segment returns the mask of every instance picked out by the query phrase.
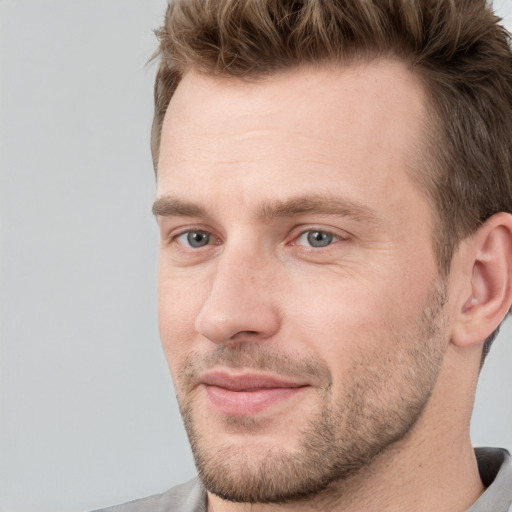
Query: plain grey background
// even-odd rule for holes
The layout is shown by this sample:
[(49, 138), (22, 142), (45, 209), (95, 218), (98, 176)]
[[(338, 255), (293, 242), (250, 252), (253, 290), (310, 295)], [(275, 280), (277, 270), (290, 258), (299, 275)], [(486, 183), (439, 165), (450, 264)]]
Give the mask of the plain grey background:
[[(157, 230), (150, 212), (155, 187), (149, 149), (154, 67), (144, 65), (156, 46), (152, 30), (160, 25), (166, 0), (0, 0), (0, 338), (1, 342), (0, 505), (1, 512), (70, 512), (88, 510), (159, 492), (194, 475), (194, 469), (158, 337), (156, 305)], [(502, 331), (484, 369), (476, 403), (473, 430), (474, 444), (512, 447), (512, 328), (509, 322)], [(496, 8), (512, 28), (512, 0), (495, 1)]]

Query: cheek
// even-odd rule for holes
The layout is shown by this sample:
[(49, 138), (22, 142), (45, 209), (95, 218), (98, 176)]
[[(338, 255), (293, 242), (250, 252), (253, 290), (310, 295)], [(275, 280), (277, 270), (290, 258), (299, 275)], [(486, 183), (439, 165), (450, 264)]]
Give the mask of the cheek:
[(396, 284), (392, 286), (383, 280), (364, 281), (334, 275), (330, 280), (316, 279), (305, 283), (301, 281), (295, 282), (291, 295), (294, 305), (290, 305), (288, 319), (289, 331), (287, 337), (293, 340), (300, 340), (306, 351), (311, 351), (323, 359), (329, 367), (334, 379), (355, 367), (365, 358), (365, 354), (379, 354), (383, 357), (394, 348), (396, 337), (409, 331), (416, 322), (423, 303), (421, 294), (414, 295), (413, 288), (407, 293)]
[(200, 310), (202, 303), (202, 297), (194, 287), (190, 287), (190, 283), (185, 280), (173, 278), (174, 279), (159, 279), (158, 288), (158, 316), (161, 341), (171, 371), (180, 366), (192, 349), (195, 337), (195, 320)]
[(305, 283), (298, 279), (290, 293), (290, 297), (293, 301), (293, 306), (289, 308), (295, 318), (294, 323), (303, 326), (304, 330), (322, 338), (326, 341), (337, 340), (349, 342), (351, 335), (360, 330), (369, 330), (381, 326), (383, 321), (396, 311), (396, 298), (389, 294), (385, 286), (374, 282), (371, 286), (361, 280), (333, 275), (326, 278), (318, 276)]

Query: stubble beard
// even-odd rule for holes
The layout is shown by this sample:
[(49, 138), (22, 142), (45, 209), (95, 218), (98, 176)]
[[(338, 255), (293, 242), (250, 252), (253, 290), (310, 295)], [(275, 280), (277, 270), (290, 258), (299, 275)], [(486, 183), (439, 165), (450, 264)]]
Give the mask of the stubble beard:
[[(318, 494), (337, 483), (342, 483), (369, 465), (381, 454), (406, 437), (416, 424), (427, 404), (434, 388), (443, 360), (445, 343), (442, 337), (443, 331), (445, 294), (443, 286), (436, 284), (414, 326), (409, 332), (394, 337), (393, 352), (384, 354), (365, 354), (356, 361), (345, 378), (342, 396), (334, 400), (330, 375), (324, 361), (290, 361), (289, 357), (253, 344), (241, 345), (235, 349), (221, 347), (201, 365), (220, 363), (233, 367), (249, 367), (290, 373), (290, 369), (303, 372), (315, 372), (324, 384), (318, 388), (320, 406), (302, 428), (293, 451), (275, 447), (254, 453), (237, 445), (210, 443), (196, 420), (197, 409), (194, 405), (193, 393), (178, 392), (178, 401), (201, 481), (208, 491), (226, 500), (247, 503), (283, 503), (301, 500)], [(226, 428), (245, 429), (249, 433), (259, 425), (253, 418), (226, 418)], [(192, 355), (183, 374), (185, 380), (191, 380), (198, 366)]]

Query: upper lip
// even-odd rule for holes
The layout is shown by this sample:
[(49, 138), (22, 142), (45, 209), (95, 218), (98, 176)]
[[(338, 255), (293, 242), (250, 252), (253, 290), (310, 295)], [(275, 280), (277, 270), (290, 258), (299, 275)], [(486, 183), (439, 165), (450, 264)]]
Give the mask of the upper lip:
[(205, 385), (221, 387), (231, 391), (246, 391), (277, 388), (296, 388), (308, 385), (303, 382), (298, 382), (294, 380), (279, 376), (251, 372), (237, 373), (233, 373), (220, 370), (212, 370), (203, 374), (200, 379), (200, 383)]

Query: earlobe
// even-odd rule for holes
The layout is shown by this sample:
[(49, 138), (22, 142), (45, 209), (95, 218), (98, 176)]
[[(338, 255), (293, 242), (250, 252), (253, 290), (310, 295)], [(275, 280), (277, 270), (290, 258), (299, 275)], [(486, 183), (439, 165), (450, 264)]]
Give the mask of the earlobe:
[(461, 255), (462, 265), (467, 269), (465, 273), (469, 282), (464, 291), (456, 310), (453, 324), (452, 343), (461, 347), (479, 344), (485, 340), (500, 324), (510, 309), (512, 302), (512, 215), (504, 213), (499, 213), (490, 218), (475, 234), (463, 248), (464, 254)]

